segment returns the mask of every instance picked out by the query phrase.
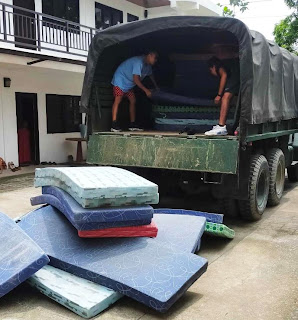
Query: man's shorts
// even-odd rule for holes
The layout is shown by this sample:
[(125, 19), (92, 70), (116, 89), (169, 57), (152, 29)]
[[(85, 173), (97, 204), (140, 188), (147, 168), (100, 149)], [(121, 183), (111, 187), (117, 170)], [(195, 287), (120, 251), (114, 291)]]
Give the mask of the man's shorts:
[(121, 96), (119, 97), (135, 98), (135, 95), (133, 89), (132, 89), (127, 92), (122, 91), (118, 86), (113, 86), (113, 93), (114, 97)]

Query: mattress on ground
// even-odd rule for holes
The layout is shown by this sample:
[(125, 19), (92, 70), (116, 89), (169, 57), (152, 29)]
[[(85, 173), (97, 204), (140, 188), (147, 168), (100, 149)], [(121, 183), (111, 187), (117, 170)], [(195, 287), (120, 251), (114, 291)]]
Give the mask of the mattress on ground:
[(222, 237), (232, 239), (235, 237), (235, 231), (229, 228), (225, 225), (224, 224), (220, 224), (208, 222), (206, 223), (205, 232), (208, 234), (214, 236)]
[(83, 220), (78, 222), (73, 219), (73, 218), (66, 209), (64, 204), (59, 199), (52, 195), (48, 194), (44, 194), (39, 196), (31, 198), (31, 204), (34, 205), (44, 204), (48, 204), (56, 208), (63, 214), (77, 230), (99, 230), (103, 229), (123, 227), (134, 226), (138, 226), (149, 225), (151, 222), (151, 218), (142, 220), (130, 220), (120, 221), (98, 222), (91, 222)]
[(159, 229), (157, 235), (156, 240), (168, 247), (170, 247), (174, 250), (184, 252), (191, 252), (193, 253), (199, 250), (201, 239), (204, 232), (206, 223), (206, 217), (194, 216), (177, 215), (173, 216), (165, 214), (154, 214), (154, 220)]
[(49, 262), (49, 259), (38, 245), (12, 220), (4, 214), (0, 212), (0, 231), (1, 229), (0, 238), (0, 298), (23, 282)]
[(187, 289), (195, 281), (207, 270), (207, 260), (191, 253), (183, 252), (161, 243), (156, 239), (144, 238), (116, 238), (94, 239), (81, 239), (65, 218), (49, 205), (31, 212), (21, 219), (19, 224), (24, 231), (43, 248), (50, 257), (50, 262), (53, 266), (90, 280), (124, 294), (161, 312), (165, 312)]
[(95, 316), (107, 308), (122, 297), (123, 295), (113, 290), (92, 282), (48, 265), (38, 271), (26, 281), (42, 293), (79, 315), (88, 319)]
[(158, 203), (158, 186), (151, 182), (129, 171), (123, 169), (112, 167), (63, 167), (59, 168), (50, 168), (36, 169), (35, 176), (35, 187), (48, 186), (55, 186), (60, 188), (69, 193), (82, 207), (93, 207), (110, 206), (119, 207), (125, 205), (150, 204), (154, 204)]
[(61, 189), (56, 187), (43, 187), (41, 192), (45, 195), (49, 194), (56, 197), (63, 205), (65, 215), (71, 217), (73, 221), (80, 222), (103, 222), (101, 223), (117, 221), (138, 220), (149, 220), (153, 218), (153, 208), (149, 205), (129, 207), (98, 208), (94, 208), (86, 209), (81, 207), (68, 193)]
[(149, 237), (153, 238), (157, 236), (158, 230), (158, 229), (156, 225), (152, 220), (151, 224), (142, 226), (132, 226), (126, 227), (110, 228), (98, 230), (79, 230), (78, 233), (79, 237), (84, 238), (119, 238), (130, 237), (128, 238), (135, 237)]
[(193, 97), (189, 97), (177, 94), (159, 90), (151, 92), (153, 93), (151, 99), (156, 103), (166, 103), (170, 104), (179, 105), (184, 104), (182, 105), (197, 106), (216, 106), (214, 102), (214, 99), (205, 99)]
[(107, 228), (112, 227), (130, 226), (150, 224), (153, 216), (153, 208), (149, 206), (126, 207), (118, 208), (86, 209), (81, 207), (71, 196), (61, 189), (56, 187), (43, 187), (42, 189), (43, 195), (31, 198), (31, 205), (48, 204), (54, 206), (61, 211), (74, 226), (79, 230), (88, 230), (97, 229), (96, 226), (98, 226), (98, 229), (105, 227)]
[(211, 222), (221, 224), (223, 221), (223, 214), (211, 213), (204, 212), (198, 211), (189, 210), (179, 209), (159, 208), (158, 209), (154, 209), (154, 214), (173, 214), (184, 215), (197, 216), (206, 218), (207, 222)]

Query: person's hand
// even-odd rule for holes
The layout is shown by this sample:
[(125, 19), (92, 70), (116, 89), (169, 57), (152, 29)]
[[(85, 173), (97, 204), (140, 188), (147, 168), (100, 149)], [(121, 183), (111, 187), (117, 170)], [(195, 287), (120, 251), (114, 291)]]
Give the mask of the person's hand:
[(145, 93), (149, 99), (150, 97), (151, 99), (152, 93), (150, 90), (146, 90)]
[(214, 100), (215, 104), (219, 104), (221, 100), (221, 97), (217, 95)]

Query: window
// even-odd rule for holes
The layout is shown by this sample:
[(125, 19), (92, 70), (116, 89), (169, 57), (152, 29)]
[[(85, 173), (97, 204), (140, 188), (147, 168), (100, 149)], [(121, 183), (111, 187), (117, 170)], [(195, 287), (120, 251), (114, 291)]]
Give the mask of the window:
[(136, 16), (128, 13), (127, 16), (127, 22), (129, 22), (138, 21), (139, 19), (140, 18)]
[[(79, 23), (79, 0), (42, 0), (42, 9), (43, 13), (63, 19), (78, 23)], [(53, 22), (57, 23), (57, 21), (51, 21), (51, 19), (46, 18), (42, 18), (46, 21)]]
[(82, 116), (79, 111), (79, 106), (80, 96), (57, 95), (51, 94), (46, 94), (46, 103), (47, 125), (47, 133), (58, 133), (79, 132), (79, 126), (82, 122)]
[(100, 30), (106, 29), (107, 28), (118, 24), (123, 23), (123, 12), (119, 10), (106, 6), (96, 2), (95, 5), (95, 14), (96, 28)]

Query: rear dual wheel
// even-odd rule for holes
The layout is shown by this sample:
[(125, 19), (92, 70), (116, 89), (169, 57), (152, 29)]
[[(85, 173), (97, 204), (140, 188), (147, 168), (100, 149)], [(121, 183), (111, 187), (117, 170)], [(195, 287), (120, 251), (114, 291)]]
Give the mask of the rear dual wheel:
[(239, 200), (240, 212), (241, 216), (245, 219), (255, 221), (261, 219), (263, 213), (266, 207), (268, 199), (269, 193), (269, 166), (266, 158), (263, 155), (257, 154), (252, 156), (251, 160), (249, 180), (249, 196), (247, 200)]
[(249, 196), (248, 200), (243, 200), (239, 201), (240, 211), (241, 216), (245, 219), (255, 221), (261, 219), (262, 215), (266, 208), (267, 204), (271, 206), (279, 204), (283, 194), (285, 179), (285, 158), (283, 152), (277, 148), (272, 148), (267, 154), (267, 160), (264, 155), (258, 154), (252, 156), (250, 168), (249, 185)]
[(281, 149), (274, 148), (269, 151), (267, 156), (269, 167), (270, 174), (269, 179), (269, 186), (268, 205), (274, 206), (279, 204), (283, 194), (285, 181), (285, 157)]

